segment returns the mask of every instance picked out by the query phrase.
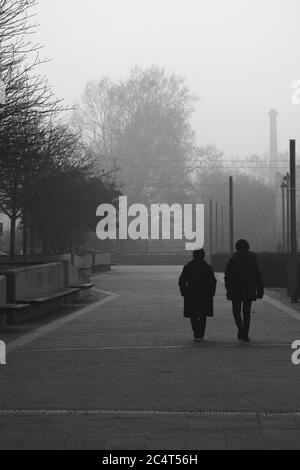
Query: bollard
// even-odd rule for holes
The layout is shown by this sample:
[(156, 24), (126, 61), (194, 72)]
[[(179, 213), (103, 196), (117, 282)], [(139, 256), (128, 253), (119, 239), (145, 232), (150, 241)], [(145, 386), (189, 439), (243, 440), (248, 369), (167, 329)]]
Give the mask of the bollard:
[(0, 341), (0, 365), (6, 365), (6, 344), (2, 341)]

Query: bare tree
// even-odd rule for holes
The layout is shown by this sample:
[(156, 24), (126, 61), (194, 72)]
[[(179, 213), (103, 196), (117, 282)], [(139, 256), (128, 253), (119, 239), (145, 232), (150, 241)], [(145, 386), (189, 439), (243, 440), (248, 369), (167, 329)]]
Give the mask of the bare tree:
[(23, 215), (24, 235), (24, 247), (26, 243), (27, 224), (26, 209), (28, 175), (32, 170), (33, 154), (37, 155), (37, 149), (42, 135), (40, 131), (43, 121), (53, 116), (63, 109), (62, 102), (54, 97), (46, 79), (37, 72), (37, 67), (43, 62), (39, 57), (40, 46), (32, 41), (32, 35), (36, 30), (33, 8), (37, 5), (36, 0), (0, 0), (0, 58), (1, 76), (6, 88), (6, 104), (1, 108), (0, 131), (0, 206), (3, 212), (11, 218), (11, 234), (10, 253), (12, 258), (15, 250), (15, 233), (17, 219)]
[(88, 83), (81, 104), (73, 121), (82, 134), (83, 141), (99, 158), (99, 162), (109, 168), (119, 168), (119, 181), (124, 183), (124, 190), (129, 197), (146, 201), (177, 199), (184, 197), (188, 183), (186, 176), (186, 164), (194, 145), (194, 133), (190, 124), (190, 118), (193, 111), (193, 104), (196, 98), (192, 94), (182, 78), (175, 75), (169, 75), (161, 68), (154, 66), (146, 69), (137, 68), (133, 69), (128, 79), (115, 83), (106, 78), (98, 82)]

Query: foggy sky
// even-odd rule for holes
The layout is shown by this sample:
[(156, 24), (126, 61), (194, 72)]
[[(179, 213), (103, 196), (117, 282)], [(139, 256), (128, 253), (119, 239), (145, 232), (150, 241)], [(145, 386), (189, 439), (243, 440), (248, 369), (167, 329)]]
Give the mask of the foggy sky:
[(115, 79), (126, 77), (134, 65), (148, 66), (156, 64), (185, 77), (189, 86), (202, 99), (197, 103), (193, 123), (200, 145), (216, 144), (228, 158), (266, 152), (268, 148), (268, 112), (271, 107), (279, 110), (279, 150), (288, 150), (288, 138), (298, 138), (300, 147), (300, 106), (291, 105), (291, 83), (300, 78), (300, 0), (59, 0), (41, 0), (38, 9), (38, 21), (40, 25), (38, 39), (45, 47), (42, 54), (54, 60), (43, 67), (43, 72), (49, 79), (56, 94), (70, 104), (77, 102), (86, 82), (107, 75)]

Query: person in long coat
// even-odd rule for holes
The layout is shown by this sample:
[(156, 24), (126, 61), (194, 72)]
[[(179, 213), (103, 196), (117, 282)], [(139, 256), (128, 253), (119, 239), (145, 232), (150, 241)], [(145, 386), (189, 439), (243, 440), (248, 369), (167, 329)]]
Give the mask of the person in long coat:
[(214, 313), (213, 306), (213, 298), (215, 295), (217, 282), (212, 267), (205, 262), (205, 252), (203, 249), (194, 251), (193, 256), (193, 260), (184, 267), (179, 280), (179, 285), (181, 294), (184, 298), (184, 318), (190, 318), (195, 340), (196, 342), (200, 342), (204, 338), (207, 324), (207, 317), (213, 317)]
[(236, 244), (236, 251), (230, 259), (225, 272), (225, 285), (227, 292), (227, 299), (232, 301), (233, 314), (238, 331), (238, 338), (240, 341), (249, 342), (249, 333), (251, 321), (251, 313), (252, 303), (258, 299), (262, 299), (264, 295), (264, 287), (262, 278), (255, 254), (251, 252), (249, 243), (245, 240), (239, 240)]

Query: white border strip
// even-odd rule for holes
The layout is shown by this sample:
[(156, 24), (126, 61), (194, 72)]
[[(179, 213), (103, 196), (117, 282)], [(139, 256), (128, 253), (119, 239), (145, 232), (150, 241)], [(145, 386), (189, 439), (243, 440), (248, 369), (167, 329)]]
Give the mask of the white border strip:
[[(289, 307), (283, 303), (267, 295), (264, 295), (263, 301), (267, 302), (268, 303), (279, 310), (289, 315), (293, 318), (299, 321), (300, 321), (300, 312), (296, 310)], [(217, 273), (216, 276), (217, 277), (219, 281), (224, 283), (224, 279), (222, 275), (223, 274)]]
[(60, 327), (80, 318), (84, 315), (118, 298), (120, 295), (97, 289), (92, 289), (95, 291), (107, 295), (108, 297), (97, 302), (91, 304), (83, 308), (82, 309), (55, 321), (21, 337), (14, 341), (8, 343), (7, 348), (7, 353), (10, 353), (25, 346), (29, 344), (35, 340), (51, 332), (52, 332)]
[(55, 409), (51, 410), (35, 409), (31, 410), (13, 409), (7, 410), (0, 410), (0, 416), (61, 416), (76, 415), (80, 416), (85, 415), (106, 416), (104, 415), (117, 417), (120, 416), (165, 416), (186, 417), (190, 416), (203, 417), (212, 417), (227, 418), (238, 417), (261, 418), (259, 417), (272, 418), (281, 417), (300, 418), (300, 412), (288, 412), (256, 411), (251, 412), (243, 411), (238, 411), (234, 412), (228, 411), (201, 411), (193, 410), (179, 411), (157, 410), (107, 410), (93, 409), (79, 410)]
[(106, 351), (119, 351), (152, 350), (172, 350), (193, 349), (197, 348), (206, 349), (228, 349), (245, 348), (249, 349), (251, 347), (252, 349), (256, 347), (261, 348), (282, 348), (291, 347), (291, 343), (251, 343), (243, 344), (245, 343), (227, 344), (207, 344), (199, 343), (201, 344), (182, 345), (150, 346), (106, 347), (101, 347), (57, 348), (22, 349), (18, 349), (15, 353), (28, 353), (65, 352)]
[(289, 315), (299, 321), (300, 321), (300, 312), (299, 312), (296, 310), (291, 308), (279, 301), (274, 299), (269, 296), (265, 295), (264, 298), (265, 301), (276, 308)]

